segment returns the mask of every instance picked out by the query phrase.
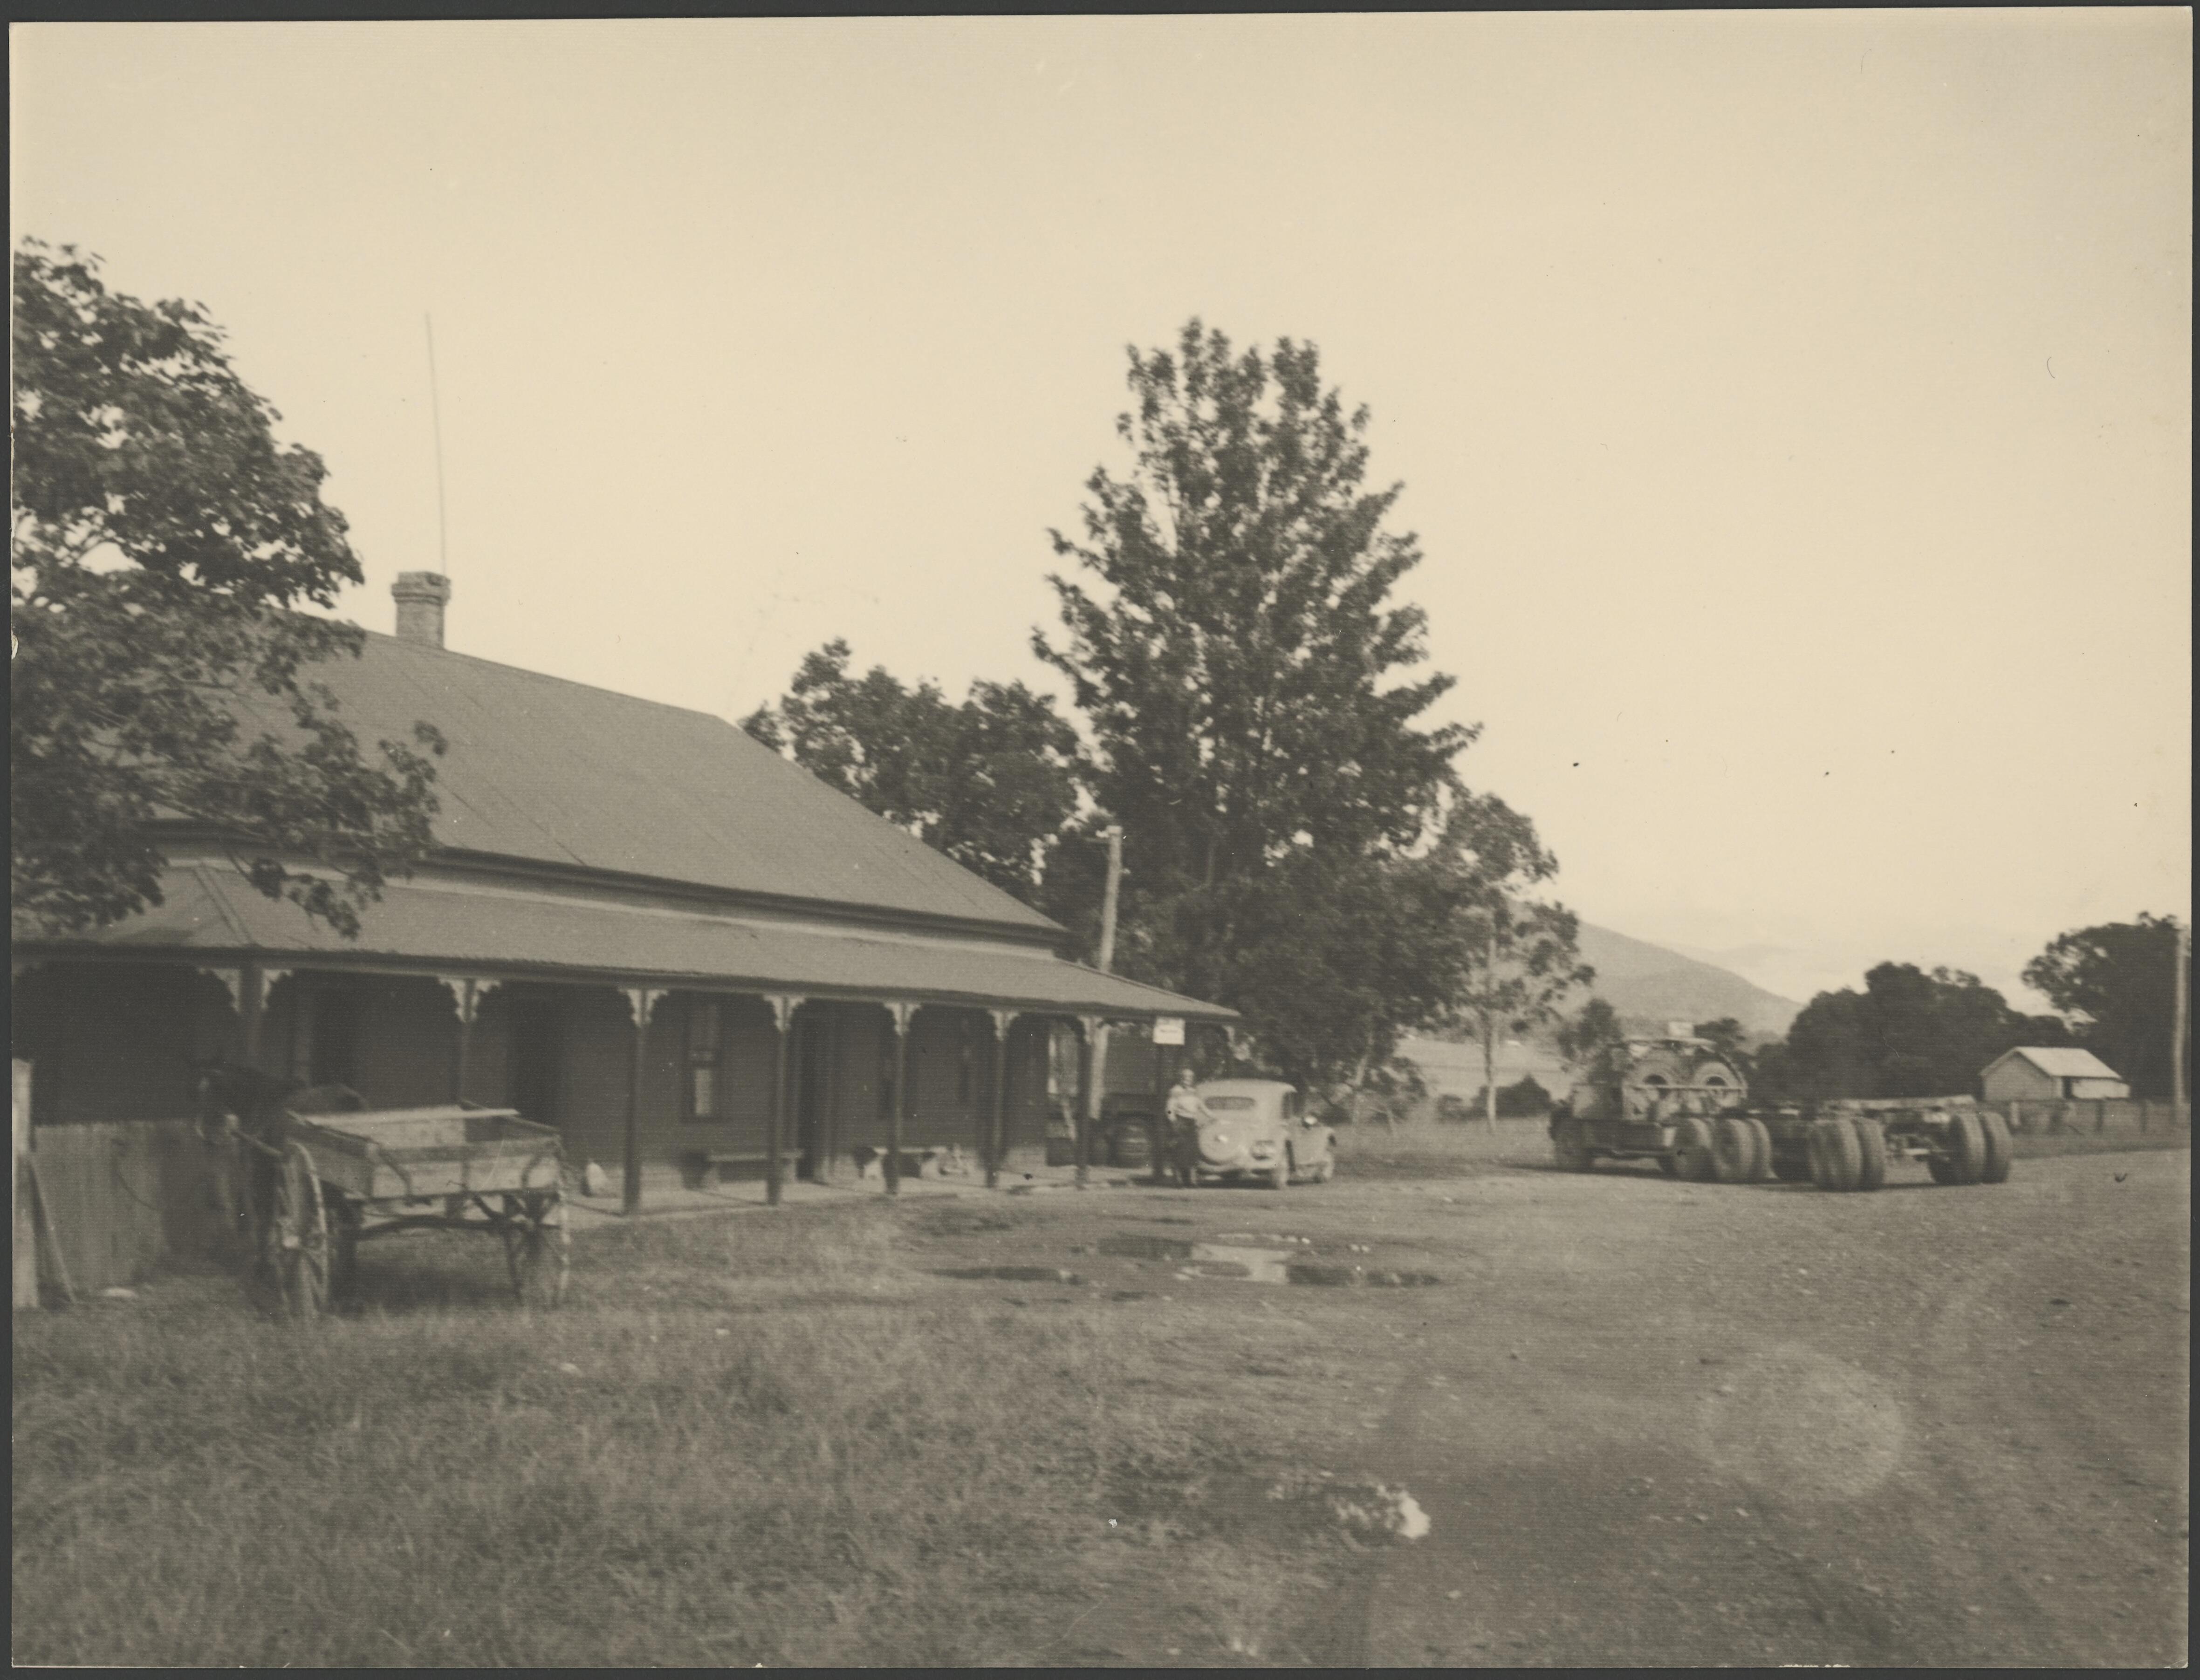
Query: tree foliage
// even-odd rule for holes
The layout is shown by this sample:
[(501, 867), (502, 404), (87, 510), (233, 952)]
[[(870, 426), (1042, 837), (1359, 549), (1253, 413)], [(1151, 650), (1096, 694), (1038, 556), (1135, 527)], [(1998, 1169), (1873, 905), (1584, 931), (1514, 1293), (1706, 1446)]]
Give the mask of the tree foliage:
[(1059, 646), (1034, 633), (1038, 656), (1064, 674), (1093, 732), (1096, 799), (1139, 839), (1143, 878), (1160, 895), (1251, 878), (1296, 846), (1353, 855), (1408, 847), (1436, 825), (1456, 755), (1477, 732), (1466, 726), (1417, 728), (1413, 721), (1454, 685), (1447, 675), (1396, 684), (1392, 676), (1423, 660), (1425, 616), (1418, 607), (1386, 604), (1392, 587), (1420, 558), (1416, 539), (1381, 529), (1402, 487), (1366, 490), (1367, 411), (1345, 415), (1338, 392), (1322, 388), (1316, 347), (1289, 340), (1234, 356), (1227, 338), (1191, 322), (1174, 353), (1129, 351), (1132, 409), (1116, 423), (1136, 461), (1127, 480), (1098, 468), (1088, 481), (1082, 544), (1053, 532), (1054, 548), (1103, 588), (1053, 576), (1067, 636)]
[(1747, 1033), (1736, 1018), (1727, 1017), (1695, 1024), (1693, 1030), (1694, 1035), (1706, 1041), (1721, 1059), (1733, 1067), (1747, 1075), (1751, 1061)]
[[(1402, 1032), (1443, 1018), (1454, 1004), (1465, 961), (1455, 917), (1474, 897), (1444, 826), (1460, 792), (1452, 761), (1477, 735), (1474, 726), (1419, 723), (1454, 680), (1404, 675), (1425, 658), (1423, 613), (1390, 597), (1420, 556), (1415, 538), (1384, 529), (1401, 487), (1366, 488), (1368, 417), (1323, 384), (1316, 347), (1287, 339), (1243, 353), (1194, 319), (1172, 349), (1129, 350), (1130, 407), (1116, 425), (1132, 457), (1127, 477), (1098, 468), (1087, 481), (1080, 541), (1053, 532), (1054, 549), (1079, 575), (1054, 577), (1064, 634), (1033, 633), (1034, 652), (1065, 677), (1091, 731), (1091, 790), (1097, 805), (1126, 833), (1118, 965), (1139, 977), (1237, 1006), (1276, 1065), (1314, 1086), (1375, 1076)], [(1050, 912), (1074, 925), (1087, 913), (1096, 872), (1087, 848), (1062, 848), (1046, 892)]]
[(909, 688), (881, 666), (857, 678), (850, 671), (850, 646), (838, 639), (805, 656), (785, 696), (742, 720), (752, 736), (981, 876), (1028, 902), (1036, 900), (1046, 859), (1076, 808), (1078, 738), (1049, 700), (1017, 683), (975, 682), (961, 705), (951, 704), (937, 685), (926, 680)]
[(1469, 795), (1460, 800), (1452, 812), (1445, 847), (1456, 872), (1468, 885), (1469, 907), (1460, 919), (1464, 970), (1454, 1006), (1477, 1034), (1483, 1051), (1485, 1118), (1496, 1120), (1495, 1065), (1498, 1037), (1558, 1018), (1559, 1003), (1571, 991), (1594, 980), (1594, 969), (1578, 960), (1578, 917), (1561, 905), (1530, 897), (1557, 873), (1557, 859), (1540, 842), (1531, 820), (1493, 795)]
[(2093, 1052), (2128, 1082), (2135, 1096), (2167, 1097), (2172, 1089), (2172, 1039), (2180, 925), (2174, 917), (2156, 917), (2143, 911), (2133, 922), (2099, 925), (2062, 933), (2027, 964), (2024, 981), (2048, 998), (2068, 1021), (2078, 1042)]
[(1587, 1066), (1602, 1049), (1624, 1041), (1624, 1030), (1616, 1010), (1605, 997), (1592, 995), (1586, 1000), (1575, 1015), (1560, 1022), (1555, 1035), (1559, 1053), (1568, 1063), (1578, 1068)]
[(2050, 1045), (2068, 1041), (2061, 1023), (2050, 1017), (2026, 1017), (1973, 975), (1940, 966), (1928, 973), (1913, 965), (1887, 962), (1868, 971), (1862, 993), (1851, 989), (1817, 995), (1794, 1018), (1783, 1045), (1755, 1059), (1755, 1094), (1766, 1099), (1891, 1098), (1976, 1094), (1982, 1069), (2001, 1053), (2022, 1044)]
[[(364, 755), (312, 664), (359, 650), (358, 628), (297, 610), (332, 607), (341, 586), (362, 580), (341, 514), (320, 499), (325, 470), (317, 454), (275, 438), (277, 412), (237, 377), (216, 328), (196, 305), (148, 303), (105, 289), (95, 259), (30, 240), (14, 256), (11, 749), (11, 886), (15, 910), (32, 930), (73, 931), (107, 924), (159, 901), (164, 854), (154, 822), (186, 820), (221, 836), (255, 887), (354, 936), (360, 908), (430, 844), (436, 732), (418, 724), (412, 743), (380, 742), (378, 761)], [(288, 715), (272, 730), (243, 720), (268, 713)]]

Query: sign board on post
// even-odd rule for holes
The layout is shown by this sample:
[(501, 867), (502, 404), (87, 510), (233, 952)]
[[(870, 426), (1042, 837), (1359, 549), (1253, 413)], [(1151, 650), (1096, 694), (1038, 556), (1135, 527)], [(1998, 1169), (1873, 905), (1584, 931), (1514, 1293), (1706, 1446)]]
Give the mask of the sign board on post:
[(1185, 1041), (1185, 1023), (1183, 1018), (1156, 1017), (1153, 1024), (1152, 1041), (1156, 1046), (1182, 1046)]

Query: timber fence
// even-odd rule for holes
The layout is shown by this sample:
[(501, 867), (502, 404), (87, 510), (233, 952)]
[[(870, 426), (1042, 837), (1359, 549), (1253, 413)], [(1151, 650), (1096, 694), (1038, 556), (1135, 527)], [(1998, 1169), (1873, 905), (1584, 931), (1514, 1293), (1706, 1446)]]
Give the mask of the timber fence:
[(2013, 1100), (1979, 1104), (2003, 1113), (2014, 1132), (2025, 1135), (2140, 1135), (2190, 1134), (2191, 1105), (2138, 1099), (2085, 1099), (2057, 1100)]
[(29, 1130), (29, 1159), (36, 1173), (37, 1216), (43, 1225), (39, 1276), (50, 1297), (59, 1285), (78, 1298), (139, 1281), (163, 1260), (207, 1256), (219, 1252), (224, 1233), (214, 1199), (208, 1155), (191, 1119), (39, 1125)]

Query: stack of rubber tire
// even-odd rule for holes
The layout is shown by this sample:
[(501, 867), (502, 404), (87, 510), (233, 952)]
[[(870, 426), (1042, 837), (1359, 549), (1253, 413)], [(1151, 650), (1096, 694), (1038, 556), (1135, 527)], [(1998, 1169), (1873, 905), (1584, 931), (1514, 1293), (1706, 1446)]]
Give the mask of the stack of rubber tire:
[(1763, 1121), (1747, 1115), (1724, 1115), (1713, 1119), (1687, 1116), (1678, 1122), (1672, 1153), (1659, 1158), (1659, 1168), (1670, 1176), (1694, 1182), (1716, 1181), (1729, 1184), (1764, 1182), (1774, 1177), (1773, 1151), (1770, 1133)]
[[(1834, 1114), (1814, 1122), (1807, 1135), (1811, 1177), (1818, 1188), (1835, 1191), (1875, 1190), (1885, 1183), (1887, 1158), (1884, 1133), (1877, 1122), (1864, 1115)], [(2010, 1133), (2004, 1118), (1993, 1111), (1956, 1109), (1945, 1113), (1945, 1153), (1928, 1157), (1926, 1164), (1935, 1183), (1955, 1186), (2000, 1184), (2010, 1177), (2012, 1158)]]

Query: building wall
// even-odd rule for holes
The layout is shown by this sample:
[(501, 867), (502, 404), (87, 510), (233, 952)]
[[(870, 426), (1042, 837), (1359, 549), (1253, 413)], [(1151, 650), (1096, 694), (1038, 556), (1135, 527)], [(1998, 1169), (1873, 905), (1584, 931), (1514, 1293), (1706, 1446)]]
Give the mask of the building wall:
[(2060, 1082), (2022, 1057), (2011, 1057), (1989, 1070), (1982, 1081), (1983, 1100), (1998, 1102), (2011, 1100), (2049, 1100), (2061, 1097)]
[[(522, 983), (490, 987), (479, 999), (462, 1092), (454, 1092), (459, 1027), (454, 995), (436, 979), (295, 970), (271, 986), (262, 1023), (260, 1065), (304, 1081), (313, 1069), (317, 998), (349, 998), (353, 1041), (347, 1082), (375, 1107), (430, 1105), (453, 1100), (524, 1108), (514, 1059), (514, 1013), (530, 997), (554, 1007), (556, 1052), (548, 1112), (528, 1114), (559, 1127), (575, 1164), (594, 1160), (615, 1175), (623, 1161), (633, 1030), (628, 999), (615, 987)], [(178, 1118), (194, 1113), (194, 1061), (242, 1056), (232, 998), (219, 978), (179, 965), (60, 964), (26, 970), (14, 992), (13, 1053), (34, 1063), (34, 1123)], [(646, 1038), (640, 1135), (645, 1163), (669, 1162), (690, 1151), (762, 1152), (771, 1098), (775, 1030), (763, 999), (728, 996), (723, 1041), (721, 1117), (699, 1124), (685, 1117), (686, 993), (658, 999)], [(976, 1153), (992, 1100), (993, 1026), (986, 1011), (930, 1006), (915, 1012), (908, 1054), (912, 1100), (904, 1137), (910, 1146), (956, 1145)], [(801, 1012), (826, 1024), (828, 1059), (823, 1102), (828, 1159), (845, 1164), (856, 1146), (884, 1144), (895, 1047), (887, 1010), (876, 1004), (814, 1002)], [(1014, 1021), (1007, 1051), (1004, 1130), (1009, 1148), (1043, 1147), (1050, 1105), (1074, 1096), (1074, 1042), (1052, 1018), (1025, 1015)], [(1151, 1059), (1150, 1046), (1118, 1034), (1122, 1070)]]
[(184, 1117), (196, 1111), (194, 1061), (236, 1053), (236, 1019), (231, 997), (214, 976), (179, 966), (115, 964), (78, 965), (33, 965), (17, 977), (11, 995), (11, 1054), (33, 1064), (32, 1119), (35, 1125)]
[(2074, 1100), (2115, 1100), (2129, 1097), (2129, 1088), (2127, 1082), (2120, 1079), (2096, 1077), (2092, 1078), (2073, 1078), (2066, 1082), (2069, 1088), (2068, 1095)]

